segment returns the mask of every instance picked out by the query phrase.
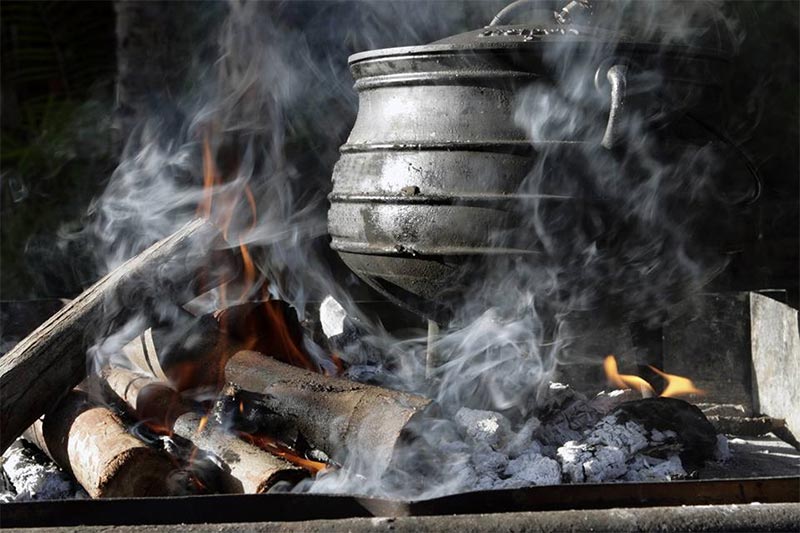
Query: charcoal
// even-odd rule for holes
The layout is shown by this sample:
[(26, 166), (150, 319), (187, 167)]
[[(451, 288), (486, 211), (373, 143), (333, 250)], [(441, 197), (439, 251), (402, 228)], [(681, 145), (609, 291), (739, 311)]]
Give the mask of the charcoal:
[(570, 441), (559, 447), (557, 454), (566, 478), (573, 482), (604, 482), (622, 479), (637, 480), (670, 479), (687, 475), (684, 468), (697, 468), (706, 460), (714, 458), (718, 445), (716, 433), (699, 409), (681, 400), (666, 398), (652, 398), (624, 403), (602, 419), (580, 439)]
[(715, 450), (717, 446), (717, 432), (699, 408), (685, 401), (674, 398), (648, 398), (623, 404), (613, 412), (621, 423), (630, 420), (636, 421), (646, 428), (655, 431), (666, 432), (670, 431), (677, 434), (677, 439), (681, 447), (680, 457), (684, 464), (690, 468), (695, 469), (701, 467), (706, 460), (713, 459)]
[(542, 455), (534, 447), (531, 450), (510, 461), (509, 461), (504, 473), (508, 478), (503, 485), (503, 488), (518, 488), (531, 485), (551, 485), (560, 483), (562, 478), (561, 469), (558, 462)]

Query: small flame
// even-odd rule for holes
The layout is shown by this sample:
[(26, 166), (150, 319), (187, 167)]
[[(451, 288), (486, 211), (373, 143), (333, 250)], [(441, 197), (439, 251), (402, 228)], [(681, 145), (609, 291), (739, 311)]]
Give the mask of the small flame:
[(666, 373), (652, 366), (647, 366), (667, 381), (667, 385), (660, 395), (663, 397), (674, 397), (684, 395), (700, 395), (705, 394), (703, 390), (696, 387), (690, 379), (680, 376)]
[[(655, 395), (655, 390), (647, 381), (640, 377), (631, 375), (625, 375), (619, 374), (617, 363), (613, 355), (608, 355), (604, 361), (604, 369), (609, 383), (617, 387), (624, 389), (636, 389), (640, 391), (644, 397), (650, 397)], [(648, 365), (648, 367), (667, 381), (667, 385), (658, 397), (674, 397), (686, 395), (703, 395), (704, 391), (695, 387), (690, 379), (680, 376), (666, 373), (652, 366)]]
[(197, 210), (197, 214), (206, 218), (210, 218), (212, 211), (213, 188), (220, 183), (220, 179), (213, 157), (209, 139), (206, 133), (203, 143), (203, 199), (198, 206)]
[(305, 469), (314, 475), (327, 469), (329, 467), (324, 463), (304, 458), (296, 454), (293, 450), (276, 439), (265, 435), (260, 434), (256, 435), (240, 432), (239, 435), (242, 439), (262, 449), (285, 459), (289, 462)]
[(632, 375), (619, 374), (617, 363), (613, 355), (608, 355), (604, 361), (604, 368), (607, 378), (612, 385), (624, 389), (634, 389), (639, 391), (645, 397), (650, 397), (655, 395), (654, 389), (647, 381), (640, 377)]

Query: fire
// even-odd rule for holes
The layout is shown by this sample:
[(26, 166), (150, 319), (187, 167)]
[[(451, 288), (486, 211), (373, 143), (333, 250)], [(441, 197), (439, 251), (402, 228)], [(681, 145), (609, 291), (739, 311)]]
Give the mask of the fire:
[(252, 434), (240, 432), (239, 436), (244, 440), (262, 449), (285, 459), (289, 462), (305, 469), (314, 475), (327, 469), (328, 467), (325, 463), (304, 458), (296, 454), (292, 449), (273, 438), (262, 434)]
[(694, 385), (690, 379), (680, 376), (666, 373), (652, 366), (648, 365), (648, 367), (667, 381), (667, 385), (661, 394), (662, 397), (672, 397), (686, 395), (700, 395), (705, 394), (703, 390), (696, 387)]
[[(203, 140), (203, 195), (197, 209), (198, 215), (213, 218), (220, 227), (226, 240), (237, 242), (243, 270), (234, 290), (231, 281), (221, 284), (218, 289), (220, 309), (254, 300), (263, 300), (263, 314), (269, 323), (267, 327), (253, 328), (246, 339), (239, 339), (239, 349), (250, 349), (263, 348), (264, 352), (296, 366), (315, 371), (320, 369), (297, 343), (290, 332), (285, 318), (270, 305), (269, 283), (259, 271), (251, 251), (246, 244), (246, 235), (257, 227), (258, 219), (256, 197), (247, 183), (242, 187), (219, 190), (214, 190), (228, 181), (222, 174), (216, 164), (211, 142), (207, 134)], [(222, 357), (217, 374), (221, 376), (225, 361)], [(233, 225), (234, 221), (247, 220), (248, 224)], [(220, 346), (218, 351), (222, 353), (227, 351), (228, 346)], [(223, 330), (228, 324), (221, 323)]]
[[(655, 389), (645, 380), (639, 376), (619, 374), (617, 362), (613, 355), (608, 355), (604, 361), (604, 368), (608, 382), (617, 387), (625, 389), (634, 389), (638, 390), (646, 397), (655, 396)], [(650, 369), (655, 372), (666, 380), (667, 384), (663, 391), (658, 395), (661, 397), (673, 397), (689, 395), (701, 395), (705, 392), (695, 387), (691, 380), (684, 377), (666, 373), (654, 367), (648, 365)]]
[(608, 381), (615, 386), (624, 389), (633, 389), (638, 390), (646, 397), (650, 397), (655, 395), (655, 390), (647, 381), (640, 377), (632, 375), (619, 374), (617, 363), (613, 355), (608, 355), (604, 361), (604, 368)]

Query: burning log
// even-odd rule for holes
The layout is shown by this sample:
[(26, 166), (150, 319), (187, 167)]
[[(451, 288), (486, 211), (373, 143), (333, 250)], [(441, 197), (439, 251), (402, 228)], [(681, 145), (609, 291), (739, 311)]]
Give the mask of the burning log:
[(153, 378), (118, 368), (109, 368), (102, 372), (103, 383), (110, 393), (143, 421), (164, 431), (170, 431), (191, 442), (199, 449), (214, 455), (224, 470), (222, 483), (224, 491), (234, 493), (263, 493), (281, 481), (297, 482), (307, 475), (305, 471), (285, 460), (248, 443), (228, 433), (213, 421), (209, 422), (207, 418), (190, 411), (190, 404), (182, 399), (179, 393), (164, 383)]
[(235, 340), (241, 342), (241, 349), (270, 354), (276, 359), (292, 365), (314, 371), (318, 369), (312, 358), (303, 350), (303, 331), (294, 311), (287, 303), (279, 300), (264, 300), (235, 305), (216, 312), (215, 317), (221, 330)]
[(208, 252), (221, 237), (217, 228), (211, 223), (199, 219), (189, 223), (172, 235), (160, 241), (105, 276), (63, 308), (18, 344), (0, 360), (0, 395), (3, 399), (0, 409), (0, 450), (4, 450), (28, 427), (39, 417), (53, 407), (84, 378), (86, 366), (86, 351), (93, 341), (87, 332), (96, 330), (99, 324), (120, 324), (133, 315), (138, 307), (149, 299), (187, 301), (187, 292), (199, 290), (198, 270), (208, 257)]
[(280, 481), (295, 483), (307, 476), (305, 470), (269, 453), (226, 432), (196, 413), (186, 413), (178, 418), (173, 428), (176, 434), (190, 441), (201, 450), (211, 453), (219, 459), (224, 469), (230, 476), (225, 483), (225, 488), (231, 493), (264, 493)]
[(161, 496), (169, 494), (168, 481), (170, 474), (175, 468), (171, 461), (159, 451), (149, 447), (131, 434), (115, 414), (107, 408), (93, 404), (85, 392), (75, 390), (68, 394), (51, 413), (36, 422), (24, 433), (24, 437), (50, 456), (61, 468), (72, 473), (78, 481), (93, 498)]
[(428, 399), (415, 395), (327, 376), (290, 366), (256, 352), (242, 351), (233, 356), (226, 365), (226, 379), (237, 385), (254, 406), (255, 410), (273, 414), (282, 421), (290, 421), (311, 446), (322, 450), (338, 462), (343, 462), (347, 453), (363, 453), (377, 473), (383, 472), (392, 462), (397, 445), (402, 441), (404, 431), (412, 420), (422, 415), (432, 403)]

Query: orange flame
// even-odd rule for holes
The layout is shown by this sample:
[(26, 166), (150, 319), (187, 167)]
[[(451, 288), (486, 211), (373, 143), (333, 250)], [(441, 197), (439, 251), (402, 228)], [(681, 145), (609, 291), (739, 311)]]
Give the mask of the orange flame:
[[(247, 234), (256, 228), (258, 223), (257, 202), (249, 185), (217, 191), (217, 187), (228, 181), (227, 170), (220, 171), (216, 163), (211, 141), (207, 133), (203, 139), (203, 197), (198, 206), (198, 214), (214, 218), (226, 240), (237, 242), (242, 265), (241, 275), (237, 281), (230, 280), (218, 286), (219, 308), (225, 309), (236, 303), (244, 303), (250, 300), (264, 300), (263, 312), (264, 318), (257, 328), (250, 328), (245, 337), (236, 337), (236, 344), (241, 349), (258, 349), (296, 366), (318, 372), (318, 367), (293, 337), (284, 317), (270, 303), (269, 285), (257, 267), (252, 253), (246, 244)], [(249, 213), (248, 225), (244, 228), (233, 224), (236, 216)], [(233, 348), (222, 341), (216, 353), (225, 354)], [(216, 376), (222, 376), (226, 357), (221, 357)], [(220, 325), (223, 329), (228, 329), (227, 318), (224, 313)], [(232, 231), (241, 229), (238, 235), (231, 235)]]
[(208, 416), (203, 415), (205, 416), (202, 416), (199, 422), (196, 430), (196, 434), (198, 434), (202, 433), (206, 426), (208, 422)]
[[(645, 380), (638, 376), (619, 374), (617, 363), (613, 355), (608, 355), (604, 361), (604, 368), (608, 381), (615, 386), (624, 389), (634, 389), (638, 390), (646, 397), (655, 396), (655, 389)], [(668, 374), (652, 366), (647, 366), (667, 381), (667, 385), (658, 397), (673, 397), (685, 395), (700, 395), (705, 394), (703, 390), (696, 388), (690, 379), (676, 375)]]
[(268, 436), (260, 434), (256, 435), (240, 432), (239, 435), (242, 439), (266, 451), (283, 458), (292, 463), (305, 469), (315, 475), (327, 469), (329, 467), (324, 463), (304, 458), (298, 455), (287, 446), (283, 444), (278, 440)]
[(700, 395), (705, 394), (703, 390), (696, 387), (690, 379), (680, 376), (666, 373), (652, 366), (647, 366), (667, 381), (667, 385), (660, 395), (663, 397), (674, 397), (684, 395)]
[(647, 381), (640, 377), (632, 375), (619, 374), (617, 363), (613, 355), (608, 355), (604, 361), (604, 368), (608, 381), (615, 386), (624, 389), (634, 389), (640, 391), (643, 396), (647, 397), (654, 396), (655, 392), (653, 388)]
[(206, 133), (203, 143), (203, 199), (198, 206), (197, 210), (197, 214), (206, 218), (210, 218), (212, 210), (213, 190), (214, 186), (219, 185), (220, 181), (219, 175), (213, 157), (208, 136)]

